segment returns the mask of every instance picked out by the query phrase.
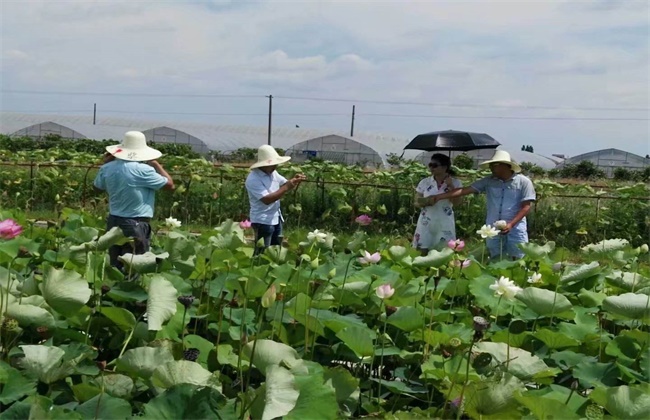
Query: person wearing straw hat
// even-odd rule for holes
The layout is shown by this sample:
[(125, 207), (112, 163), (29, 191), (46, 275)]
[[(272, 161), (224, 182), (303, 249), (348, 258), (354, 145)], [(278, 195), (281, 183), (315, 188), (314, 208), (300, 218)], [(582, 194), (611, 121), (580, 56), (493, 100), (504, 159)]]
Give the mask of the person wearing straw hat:
[(500, 230), (500, 234), (496, 237), (488, 238), (486, 244), (492, 258), (501, 258), (506, 255), (515, 259), (523, 257), (523, 251), (516, 245), (528, 242), (527, 225), (526, 217), (530, 210), (532, 202), (536, 200), (536, 195), (533, 184), (529, 178), (521, 174), (521, 168), (516, 162), (512, 160), (508, 152), (501, 150), (496, 150), (492, 158), (478, 165), (483, 169), (489, 168), (493, 175), (476, 181), (470, 186), (444, 194), (433, 196), (430, 201), (436, 202), (440, 200), (459, 197), (466, 195), (485, 192), (487, 200), (487, 210), (486, 223)]
[[(281, 245), (283, 217), (280, 208), (280, 200), (287, 192), (297, 188), (306, 177), (302, 174), (298, 174), (288, 181), (275, 170), (278, 166), (289, 161), (291, 157), (279, 155), (271, 145), (264, 145), (258, 148), (257, 162), (250, 166), (251, 171), (247, 177), (245, 184), (249, 196), (250, 210), (249, 217), (255, 232), (255, 254), (260, 253), (265, 248), (272, 245)], [(261, 247), (257, 243), (262, 239), (265, 246)]]
[(121, 228), (125, 235), (133, 238), (133, 243), (129, 244), (112, 246), (109, 250), (110, 264), (123, 272), (123, 266), (118, 257), (127, 253), (142, 254), (148, 251), (150, 246), (151, 230), (150, 221), (154, 214), (155, 196), (155, 191), (162, 188), (172, 190), (174, 189), (173, 179), (157, 160), (163, 153), (148, 146), (144, 133), (137, 131), (130, 131), (125, 134), (122, 144), (107, 146), (104, 161), (94, 181), (94, 185), (96, 189), (107, 192), (109, 197), (109, 214), (107, 220), (107, 231), (116, 226)]

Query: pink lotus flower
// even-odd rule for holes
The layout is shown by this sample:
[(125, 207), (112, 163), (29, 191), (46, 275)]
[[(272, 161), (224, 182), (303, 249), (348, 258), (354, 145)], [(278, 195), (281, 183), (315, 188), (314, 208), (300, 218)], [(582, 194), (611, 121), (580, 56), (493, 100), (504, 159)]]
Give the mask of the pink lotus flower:
[(395, 289), (389, 284), (385, 284), (378, 287), (377, 287), (376, 291), (376, 295), (381, 299), (387, 299), (391, 297), (395, 293)]
[(462, 261), (458, 260), (455, 260), (453, 263), (454, 266), (457, 267), (467, 268), (468, 267), (471, 265), (471, 260), (467, 259)]
[(372, 222), (372, 218), (369, 216), (365, 214), (359, 216), (355, 219), (356, 223), (357, 223), (362, 226), (367, 226), (371, 224)]
[(250, 221), (251, 220), (244, 220), (239, 223), (240, 228), (244, 229), (248, 229), (251, 228), (252, 224)]
[(447, 244), (448, 244), (449, 248), (450, 248), (455, 251), (459, 251), (463, 250), (465, 246), (465, 242), (461, 240), (455, 239), (451, 239), (453, 240), (449, 240)]
[(362, 264), (370, 264), (377, 263), (380, 261), (381, 257), (379, 253), (380, 252), (376, 252), (372, 254), (371, 255), (368, 251), (364, 251), (364, 255), (362, 257), (358, 258), (358, 261)]
[(21, 226), (12, 219), (7, 219), (0, 222), (0, 238), (5, 239), (12, 239), (21, 234), (23, 230)]

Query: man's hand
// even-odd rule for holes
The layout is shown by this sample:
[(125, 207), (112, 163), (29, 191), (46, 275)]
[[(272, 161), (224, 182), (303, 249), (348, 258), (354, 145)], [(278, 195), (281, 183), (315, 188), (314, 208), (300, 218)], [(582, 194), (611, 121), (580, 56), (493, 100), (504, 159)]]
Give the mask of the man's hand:
[(289, 190), (291, 190), (299, 186), (302, 181), (306, 180), (306, 176), (303, 174), (296, 174), (294, 177), (287, 182), (287, 186)]
[(446, 175), (448, 176), (444, 179), (444, 182), (449, 190), (451, 190), (455, 189), (455, 186), (453, 184), (453, 180), (451, 176), (450, 175)]
[(500, 230), (499, 234), (500, 233), (502, 235), (506, 235), (510, 232), (513, 227), (511, 223), (509, 221), (504, 228)]

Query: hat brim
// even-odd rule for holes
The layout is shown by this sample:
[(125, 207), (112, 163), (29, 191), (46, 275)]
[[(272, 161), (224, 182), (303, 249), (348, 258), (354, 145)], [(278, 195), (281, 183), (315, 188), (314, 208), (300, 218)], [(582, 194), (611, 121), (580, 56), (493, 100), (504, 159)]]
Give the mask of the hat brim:
[(277, 158), (265, 160), (263, 161), (259, 161), (254, 164), (250, 166), (250, 169), (253, 169), (262, 167), (280, 165), (287, 162), (291, 160), (291, 156), (282, 156)]
[(515, 173), (520, 173), (521, 171), (521, 167), (516, 163), (511, 161), (503, 160), (489, 160), (479, 164), (479, 168), (484, 169), (489, 169), (489, 165), (493, 163), (503, 163), (509, 165)]
[(160, 158), (163, 154), (159, 151), (147, 146), (143, 148), (135, 149), (129, 149), (124, 147), (120, 143), (119, 145), (106, 146), (106, 151), (118, 159), (128, 161), (146, 162)]

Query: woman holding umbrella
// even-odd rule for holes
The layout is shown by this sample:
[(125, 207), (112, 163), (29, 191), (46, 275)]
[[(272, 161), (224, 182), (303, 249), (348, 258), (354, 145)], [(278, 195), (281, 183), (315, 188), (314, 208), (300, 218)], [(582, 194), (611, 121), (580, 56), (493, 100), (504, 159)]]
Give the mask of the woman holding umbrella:
[(422, 179), (416, 188), (416, 196), (415, 205), (422, 209), (419, 216), (413, 240), (413, 246), (421, 251), (424, 256), (430, 250), (446, 243), (450, 240), (456, 239), (453, 205), (459, 205), (460, 199), (456, 198), (449, 200), (436, 200), (432, 206), (430, 196), (443, 194), (462, 187), (461, 181), (452, 177), (451, 158), (443, 154), (436, 153), (432, 155), (428, 166), (432, 176)]

